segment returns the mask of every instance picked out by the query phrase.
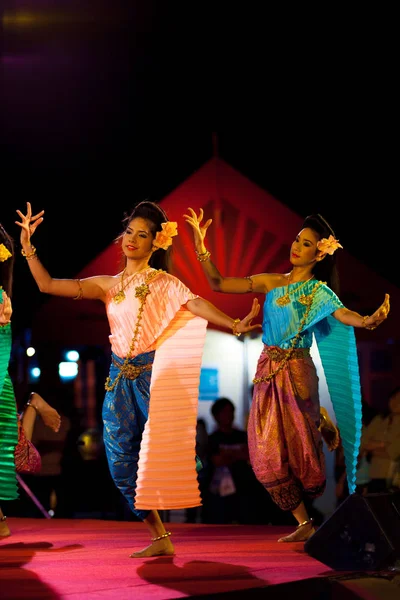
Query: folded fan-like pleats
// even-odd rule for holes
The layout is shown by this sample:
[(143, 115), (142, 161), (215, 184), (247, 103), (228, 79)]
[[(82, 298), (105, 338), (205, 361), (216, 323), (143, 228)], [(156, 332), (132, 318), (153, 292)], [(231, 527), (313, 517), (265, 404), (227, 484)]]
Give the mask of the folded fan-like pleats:
[(361, 388), (355, 335), (353, 327), (345, 326), (329, 315), (328, 320), (330, 328), (330, 336), (318, 338), (318, 333), (316, 337), (319, 351), (333, 407), (343, 446), (349, 492), (353, 493), (356, 488), (356, 475), (361, 436), (362, 420)]
[(10, 323), (4, 327), (0, 327), (0, 500), (14, 500), (18, 498), (18, 493), (14, 455), (15, 448), (18, 441), (18, 432), (17, 409), (12, 382), (8, 373), (8, 367), (10, 358), (12, 334)]
[(182, 308), (177, 313), (158, 341), (152, 373), (150, 396), (149, 414), (142, 440), (139, 459), (135, 506), (139, 509), (157, 509), (168, 510), (199, 506), (201, 501), (197, 477), (195, 458), (195, 445), (199, 387), (202, 356), (206, 332), (207, 322)]

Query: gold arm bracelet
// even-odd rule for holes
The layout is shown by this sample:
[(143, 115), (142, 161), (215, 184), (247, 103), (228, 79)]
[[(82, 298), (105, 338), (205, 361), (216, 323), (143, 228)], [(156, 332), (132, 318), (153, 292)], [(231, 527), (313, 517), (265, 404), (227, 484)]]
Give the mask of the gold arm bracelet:
[(76, 281), (78, 285), (78, 289), (79, 288), (77, 296), (73, 297), (73, 300), (81, 300), (83, 296), (83, 290), (81, 284), (80, 279), (77, 279)]
[(251, 276), (246, 276), (245, 279), (247, 279), (249, 282), (249, 286), (248, 293), (254, 292), (253, 291), (253, 281)]

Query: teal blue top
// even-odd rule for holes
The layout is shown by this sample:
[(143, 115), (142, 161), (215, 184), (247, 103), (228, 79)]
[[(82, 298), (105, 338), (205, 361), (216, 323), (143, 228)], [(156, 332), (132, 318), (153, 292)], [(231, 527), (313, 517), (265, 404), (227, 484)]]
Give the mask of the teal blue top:
[[(325, 283), (319, 283), (307, 320), (296, 343), (296, 348), (310, 348), (315, 337), (331, 400), (343, 444), (349, 492), (354, 493), (356, 485), (356, 474), (362, 427), (361, 389), (357, 351), (354, 328), (343, 324), (332, 317), (332, 313), (344, 306), (336, 294)], [(263, 312), (263, 343), (270, 346), (278, 346), (284, 349), (292, 348), (292, 341), (298, 332), (301, 321), (308, 307), (297, 300), (303, 295), (309, 296), (318, 282), (314, 279), (303, 285), (299, 282), (274, 289), (266, 295)], [(276, 300), (290, 290), (290, 302), (284, 306), (277, 305)]]

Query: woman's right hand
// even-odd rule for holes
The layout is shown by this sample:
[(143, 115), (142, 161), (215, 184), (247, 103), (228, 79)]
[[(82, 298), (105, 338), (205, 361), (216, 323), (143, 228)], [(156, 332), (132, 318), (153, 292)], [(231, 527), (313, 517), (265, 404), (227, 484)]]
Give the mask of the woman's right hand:
[(22, 221), (19, 221), (14, 222), (21, 227), (20, 240), (22, 248), (24, 248), (30, 245), (30, 240), (36, 229), (43, 221), (44, 210), (32, 216), (32, 210), (30, 202), (27, 202), (27, 214), (25, 215), (19, 210), (16, 211)]
[(202, 226), (203, 215), (204, 216), (203, 210), (204, 209), (200, 208), (199, 215), (197, 216), (195, 211), (189, 207), (188, 210), (191, 214), (185, 214), (183, 215), (186, 221), (192, 228), (194, 236), (194, 241), (197, 253), (203, 253), (207, 250), (204, 243), (208, 227), (212, 224), (212, 219), (208, 219)]
[(252, 331), (256, 329), (262, 329), (262, 324), (252, 324), (252, 320), (259, 314), (260, 309), (260, 305), (258, 299), (254, 298), (252, 303), (252, 307), (250, 313), (239, 322), (237, 323), (236, 327), (236, 331), (238, 334), (247, 332)]

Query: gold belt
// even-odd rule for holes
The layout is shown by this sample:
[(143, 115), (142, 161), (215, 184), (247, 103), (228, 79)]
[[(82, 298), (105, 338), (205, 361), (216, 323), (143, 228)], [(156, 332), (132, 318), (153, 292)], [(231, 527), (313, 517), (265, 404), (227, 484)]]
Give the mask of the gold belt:
[(276, 361), (281, 361), (285, 359), (289, 355), (290, 359), (303, 358), (309, 356), (309, 348), (285, 349), (273, 346), (275, 347), (264, 347), (262, 353), (267, 355), (271, 360)]
[(114, 358), (112, 361), (113, 365), (120, 369), (121, 372), (124, 377), (131, 380), (134, 380), (141, 375), (142, 372), (149, 371), (152, 369), (152, 364), (139, 365), (139, 366), (131, 364), (124, 364), (120, 365)]

